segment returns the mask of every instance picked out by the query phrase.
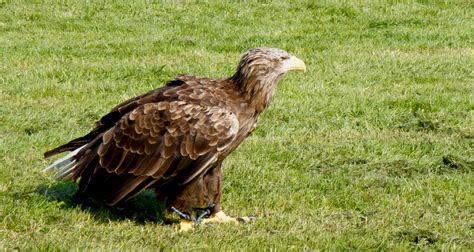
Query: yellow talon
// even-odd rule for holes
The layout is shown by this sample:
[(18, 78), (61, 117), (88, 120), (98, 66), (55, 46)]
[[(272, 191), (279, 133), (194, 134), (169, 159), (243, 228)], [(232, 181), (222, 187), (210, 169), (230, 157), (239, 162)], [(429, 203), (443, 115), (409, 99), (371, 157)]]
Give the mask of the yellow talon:
[(228, 222), (234, 223), (238, 226), (239, 222), (236, 218), (231, 217), (227, 215), (222, 211), (220, 211), (216, 213), (212, 217), (202, 220), (203, 225), (204, 224), (223, 223), (230, 223)]
[(237, 225), (241, 222), (248, 222), (256, 218), (254, 217), (247, 217), (237, 218), (231, 217), (226, 214), (222, 211), (219, 211), (209, 218), (202, 219), (202, 221), (195, 224), (194, 222), (186, 220), (182, 220), (180, 221), (180, 225), (179, 232), (181, 233), (188, 232), (194, 230), (194, 226), (202, 223), (203, 224), (210, 224), (229, 223), (233, 223)]
[(183, 219), (180, 223), (180, 227), (179, 231), (180, 233), (187, 232), (194, 230), (194, 223), (190, 221), (184, 220)]

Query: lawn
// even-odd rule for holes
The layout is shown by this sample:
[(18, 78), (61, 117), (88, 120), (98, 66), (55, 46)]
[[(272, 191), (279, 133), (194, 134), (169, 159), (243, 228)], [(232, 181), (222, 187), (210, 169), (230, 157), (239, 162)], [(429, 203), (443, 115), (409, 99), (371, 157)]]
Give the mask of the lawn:
[[(199, 249), (252, 250), (257, 249), (404, 250), (409, 249), (468, 250), (474, 247), (474, 48), (474, 5), (468, 1), (453, 3), (397, 3), (358, 4), (299, 2), (254, 3), (237, 1), (227, 4), (203, 1), (196, 3), (162, 3), (153, 1), (110, 3), (64, 1), (60, 4), (0, 0), (0, 250), (107, 249), (111, 250), (168, 249), (182, 250)], [(259, 219), (246, 225), (216, 225), (212, 227), (199, 227), (192, 233), (178, 234), (175, 216), (161, 214), (162, 206), (155, 202), (151, 192), (142, 193), (124, 209), (110, 209), (95, 202), (75, 203), (72, 198), (76, 187), (70, 182), (57, 182), (41, 170), (52, 160), (44, 160), (42, 153), (58, 145), (88, 132), (99, 117), (121, 101), (162, 85), (176, 75), (185, 73), (203, 76), (226, 77), (233, 73), (241, 53), (250, 48), (263, 46), (282, 48), (304, 60), (309, 70), (305, 73), (291, 73), (280, 82), (274, 102), (261, 118), (257, 130), (224, 162), (223, 209), (233, 216), (256, 215)]]

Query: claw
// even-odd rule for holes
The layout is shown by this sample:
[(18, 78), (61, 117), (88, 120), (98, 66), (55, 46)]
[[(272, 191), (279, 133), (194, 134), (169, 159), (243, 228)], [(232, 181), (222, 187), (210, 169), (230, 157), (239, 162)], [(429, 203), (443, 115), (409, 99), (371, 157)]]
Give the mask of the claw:
[(182, 218), (189, 221), (195, 222), (195, 220), (194, 216), (183, 213), (175, 208), (176, 207), (171, 207), (171, 210), (177, 214)]
[(196, 218), (195, 223), (196, 224), (200, 222), (202, 218), (209, 216), (211, 212), (209, 209), (206, 209), (202, 212), (204, 213), (202, 213)]
[(211, 210), (215, 205), (211, 205), (206, 208), (193, 208), (194, 210), (198, 210), (203, 211), (196, 217), (182, 212), (173, 207), (170, 209), (183, 219), (180, 223), (180, 227), (179, 232), (187, 232), (194, 229), (194, 227), (201, 223), (211, 228), (215, 223), (227, 223), (231, 222), (237, 225), (240, 223), (247, 223), (251, 221), (256, 219), (258, 217), (252, 215), (245, 217), (236, 218), (228, 216), (222, 210), (210, 216)]
[(208, 217), (210, 215), (211, 211), (211, 209), (215, 207), (215, 204), (212, 204), (205, 208), (194, 207), (193, 210), (197, 210), (202, 211), (200, 215), (198, 215), (195, 221), (195, 224), (199, 223), (204, 217)]
[(238, 221), (241, 223), (246, 223), (251, 221), (257, 219), (257, 217), (252, 215), (245, 217), (241, 217), (237, 218), (237, 222)]
[(181, 217), (180, 218), (184, 219), (180, 221), (180, 226), (179, 231), (180, 233), (187, 232), (193, 230), (194, 230), (194, 226), (200, 223), (203, 218), (209, 215), (210, 215), (211, 211), (210, 208), (215, 206), (213, 205), (208, 208), (198, 209), (199, 210), (203, 210), (203, 212), (196, 218), (192, 215), (187, 214), (180, 211), (174, 207), (171, 207), (171, 210)]
[(201, 222), (205, 224), (214, 223), (225, 223), (232, 222), (236, 224), (239, 224), (239, 221), (235, 218), (231, 217), (227, 215), (222, 211), (219, 211), (212, 217), (204, 219), (204, 220)]
[(171, 210), (181, 217), (183, 220), (180, 221), (180, 225), (179, 232), (181, 233), (190, 231), (194, 229), (195, 218), (191, 215), (189, 215), (178, 210), (174, 207), (171, 207)]

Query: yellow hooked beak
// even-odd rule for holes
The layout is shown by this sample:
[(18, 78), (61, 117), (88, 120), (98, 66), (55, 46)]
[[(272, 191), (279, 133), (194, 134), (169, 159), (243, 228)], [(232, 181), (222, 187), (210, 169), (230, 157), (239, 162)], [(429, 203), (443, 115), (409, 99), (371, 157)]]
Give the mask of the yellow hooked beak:
[(284, 62), (284, 65), (287, 70), (287, 71), (294, 70), (306, 72), (306, 67), (303, 61), (300, 59), (294, 56), (292, 56)]

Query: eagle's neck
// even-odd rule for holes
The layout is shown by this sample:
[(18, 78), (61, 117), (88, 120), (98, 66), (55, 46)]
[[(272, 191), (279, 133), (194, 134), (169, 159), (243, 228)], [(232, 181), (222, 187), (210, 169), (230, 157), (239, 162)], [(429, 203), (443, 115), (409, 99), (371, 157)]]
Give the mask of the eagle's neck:
[(245, 98), (248, 102), (250, 106), (254, 108), (257, 114), (259, 114), (265, 110), (271, 102), (274, 96), (277, 83), (283, 75), (264, 73), (253, 73), (252, 69), (249, 71), (244, 71), (247, 69), (239, 69), (231, 78), (240, 90)]

